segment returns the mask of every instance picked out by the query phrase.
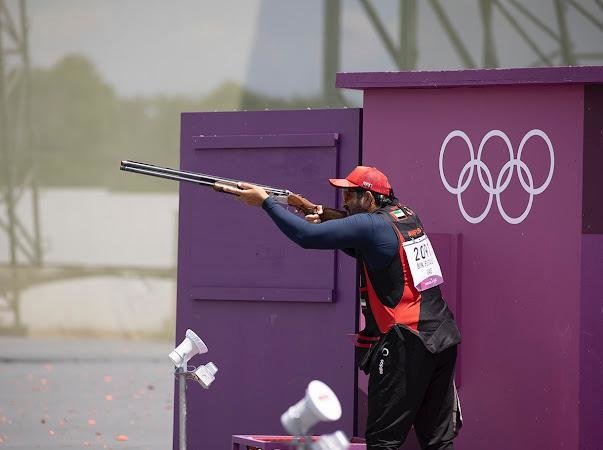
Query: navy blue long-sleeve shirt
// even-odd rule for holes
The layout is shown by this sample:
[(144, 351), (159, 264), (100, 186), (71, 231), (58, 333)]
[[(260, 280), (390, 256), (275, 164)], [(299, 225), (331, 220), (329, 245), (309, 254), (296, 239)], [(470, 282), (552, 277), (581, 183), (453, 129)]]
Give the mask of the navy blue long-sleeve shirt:
[(263, 202), (262, 207), (268, 214), (282, 232), (293, 241), (305, 249), (336, 249), (347, 250), (352, 249), (360, 253), (370, 269), (377, 270), (382, 268), (389, 264), (398, 251), (398, 241), (392, 226), (382, 215), (373, 213), (359, 213), (340, 219), (314, 224), (308, 222), (302, 218), (288, 211), (277, 203), (274, 199), (269, 197)]

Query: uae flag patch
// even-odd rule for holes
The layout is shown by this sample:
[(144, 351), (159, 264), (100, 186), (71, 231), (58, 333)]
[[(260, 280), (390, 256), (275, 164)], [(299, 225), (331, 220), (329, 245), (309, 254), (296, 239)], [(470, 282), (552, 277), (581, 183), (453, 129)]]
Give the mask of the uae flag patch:
[(406, 215), (401, 209), (397, 209), (391, 212), (391, 214), (395, 217), (399, 219), (407, 217), (406, 216)]

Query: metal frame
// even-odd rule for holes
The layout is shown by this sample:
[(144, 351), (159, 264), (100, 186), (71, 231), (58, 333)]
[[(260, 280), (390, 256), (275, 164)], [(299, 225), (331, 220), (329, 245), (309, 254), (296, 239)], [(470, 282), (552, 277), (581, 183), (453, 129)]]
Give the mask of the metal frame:
[[(39, 209), (39, 196), (37, 180), (37, 163), (33, 146), (31, 78), (26, 0), (0, 0), (0, 233), (5, 233), (9, 244), (7, 264), (0, 262), (0, 312), (7, 312), (12, 315), (12, 323), (0, 325), (0, 334), (25, 334), (26, 330), (22, 323), (19, 308), (22, 290), (32, 286), (65, 279), (103, 275), (151, 277), (175, 279), (176, 267), (165, 268), (114, 266), (83, 267), (68, 265), (48, 265), (44, 263)], [(28, 200), (34, 224), (28, 227), (17, 212), (19, 205)], [(30, 193), (29, 197), (23, 196), (26, 192)]]
[[(24, 288), (51, 280), (106, 274), (128, 274), (134, 271), (140, 276), (173, 278), (175, 269), (116, 267), (101, 267), (85, 269), (71, 266), (49, 267), (44, 265), (39, 213), (39, 198), (36, 171), (36, 160), (32, 146), (33, 127), (31, 115), (31, 77), (26, 0), (0, 0), (0, 177), (0, 233), (6, 233), (9, 244), (8, 265), (0, 264), (0, 311), (9, 311), (15, 317), (9, 331), (23, 332), (19, 310), (20, 293)], [(587, 24), (603, 31), (603, 0), (579, 3), (575, 0), (551, 0), (556, 16), (556, 24), (547, 24), (519, 0), (477, 0), (483, 29), (482, 67), (499, 67), (500, 63), (496, 48), (496, 36), (492, 21), (494, 14), (498, 14), (506, 20), (536, 56), (533, 66), (562, 64), (575, 65), (585, 61), (601, 62), (603, 53), (576, 53), (566, 19), (568, 10), (573, 9), (584, 18)], [(376, 0), (358, 0), (377, 37), (399, 70), (413, 70), (417, 68), (417, 21), (421, 7), (432, 9), (438, 20), (442, 30), (452, 45), (463, 67), (472, 68), (479, 66), (464, 44), (462, 35), (455, 26), (447, 11), (452, 4), (435, 0), (428, 0), (422, 3), (415, 0), (399, 0), (398, 31), (397, 38), (391, 36), (379, 16)], [(324, 98), (328, 105), (334, 107), (346, 106), (346, 102), (333, 81), (340, 67), (341, 27), (341, 0), (324, 0), (322, 85)], [(558, 48), (549, 53), (543, 51), (521, 23), (530, 23), (553, 40)], [(19, 206), (26, 201), (30, 202), (33, 224), (29, 226), (18, 215)]]
[[(12, 312), (14, 320), (10, 331), (23, 333), (19, 310), (21, 283), (20, 274), (18, 269), (20, 264), (40, 266), (42, 262), (42, 247), (41, 243), (38, 198), (38, 187), (36, 181), (36, 162), (31, 150), (31, 83), (27, 17), (25, 0), (19, 0), (14, 12), (10, 10), (5, 0), (0, 0), (0, 153), (2, 160), (2, 193), (0, 200), (4, 207), (0, 219), (0, 229), (7, 234), (9, 245), (9, 278), (4, 293), (4, 303), (0, 303), (0, 308)], [(22, 195), (28, 189), (31, 193), (31, 205), (33, 220), (33, 229), (29, 229), (17, 214), (17, 205), (22, 201)]]
[[(603, 60), (603, 53), (576, 53), (572, 42), (571, 33), (567, 25), (566, 16), (569, 8), (573, 8), (593, 26), (603, 31), (603, 21), (586, 7), (574, 0), (550, 0), (556, 12), (556, 24), (545, 24), (541, 19), (519, 0), (477, 0), (482, 24), (483, 36), (482, 64), (478, 64), (467, 48), (460, 33), (450, 18), (446, 8), (454, 8), (454, 3), (431, 0), (421, 3), (416, 0), (399, 0), (398, 42), (389, 34), (378, 13), (376, 0), (358, 0), (379, 41), (399, 70), (415, 70), (417, 66), (417, 20), (419, 12), (419, 6), (431, 8), (436, 16), (443, 31), (464, 68), (495, 68), (501, 66), (496, 49), (496, 36), (492, 21), (494, 14), (499, 14), (503, 17), (538, 58), (531, 66), (578, 65), (584, 61)], [(340, 13), (339, 0), (324, 0), (324, 21), (323, 90), (326, 100), (330, 98), (334, 74), (339, 70), (339, 17)], [(548, 55), (537, 44), (535, 40), (522, 24), (526, 20), (548, 35), (559, 47)], [(603, 10), (603, 0), (592, 0), (594, 6)]]

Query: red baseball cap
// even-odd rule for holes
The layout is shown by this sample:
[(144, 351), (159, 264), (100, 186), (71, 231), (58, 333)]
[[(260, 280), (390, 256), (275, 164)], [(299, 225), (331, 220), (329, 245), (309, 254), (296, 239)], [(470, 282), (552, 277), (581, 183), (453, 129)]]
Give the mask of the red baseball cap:
[(386, 176), (380, 171), (374, 167), (362, 166), (358, 166), (344, 179), (329, 179), (330, 184), (336, 187), (343, 188), (361, 188), (385, 195), (389, 195), (391, 190), (390, 184)]

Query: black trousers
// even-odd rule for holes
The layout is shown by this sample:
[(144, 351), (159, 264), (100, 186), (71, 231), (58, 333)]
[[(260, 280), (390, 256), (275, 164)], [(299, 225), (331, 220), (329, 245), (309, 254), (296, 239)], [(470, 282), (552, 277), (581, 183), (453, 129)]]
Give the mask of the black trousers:
[(413, 425), (419, 442), (424, 450), (454, 450), (453, 441), (460, 427), (460, 411), (453, 379), (457, 353), (456, 345), (436, 354), (430, 353), (419, 338), (409, 330), (401, 327), (394, 327), (379, 343), (371, 360), (368, 390), (368, 412), (366, 438), (367, 450), (396, 450), (402, 445)]

